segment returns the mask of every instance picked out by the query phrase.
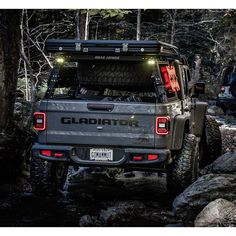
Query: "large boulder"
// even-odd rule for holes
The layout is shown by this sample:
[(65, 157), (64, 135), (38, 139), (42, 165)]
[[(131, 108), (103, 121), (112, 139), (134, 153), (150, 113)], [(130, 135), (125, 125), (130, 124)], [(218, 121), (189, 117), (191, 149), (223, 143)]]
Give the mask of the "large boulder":
[(227, 226), (236, 226), (236, 206), (235, 204), (224, 199), (218, 199), (210, 203), (199, 213), (194, 222), (194, 226), (197, 227), (206, 227)]
[(232, 174), (236, 174), (236, 152), (228, 152), (218, 158), (211, 164), (204, 168), (201, 172), (202, 175), (211, 173), (215, 173)]
[(182, 219), (187, 223), (191, 223), (199, 212), (209, 203), (219, 198), (223, 198), (232, 201), (236, 199), (236, 175), (226, 174), (209, 174), (201, 177), (195, 182), (191, 185), (182, 193), (176, 197), (173, 203), (173, 210), (176, 216)]
[(224, 114), (224, 112), (220, 107), (213, 105), (209, 107), (208, 106), (207, 113), (208, 115), (217, 116), (225, 115)]

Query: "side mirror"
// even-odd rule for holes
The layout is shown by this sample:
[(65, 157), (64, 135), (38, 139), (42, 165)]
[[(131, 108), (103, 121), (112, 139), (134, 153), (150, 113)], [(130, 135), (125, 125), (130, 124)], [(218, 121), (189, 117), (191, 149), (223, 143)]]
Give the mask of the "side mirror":
[(197, 82), (194, 87), (194, 92), (195, 96), (197, 96), (201, 94), (204, 94), (205, 92), (205, 83), (203, 82)]

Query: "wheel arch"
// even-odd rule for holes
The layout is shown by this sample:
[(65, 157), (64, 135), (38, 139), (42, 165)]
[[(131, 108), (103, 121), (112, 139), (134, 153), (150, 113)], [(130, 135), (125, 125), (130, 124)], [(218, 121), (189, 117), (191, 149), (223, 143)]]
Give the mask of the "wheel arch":
[(185, 133), (189, 133), (190, 131), (190, 116), (181, 115), (177, 115), (174, 119), (172, 133), (171, 145), (170, 149), (173, 150), (179, 150), (182, 148), (184, 136)]
[(191, 128), (191, 133), (192, 133), (197, 137), (201, 138), (203, 133), (205, 121), (206, 112), (207, 108), (207, 103), (205, 102), (196, 102), (192, 115), (192, 124), (193, 124)]

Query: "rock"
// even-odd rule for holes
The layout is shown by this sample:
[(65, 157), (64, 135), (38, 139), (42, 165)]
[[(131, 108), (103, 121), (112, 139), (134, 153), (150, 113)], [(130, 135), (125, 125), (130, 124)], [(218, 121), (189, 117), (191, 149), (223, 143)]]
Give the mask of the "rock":
[(181, 223), (178, 223), (174, 224), (168, 224), (164, 227), (183, 227), (185, 226)]
[(15, 186), (11, 184), (4, 184), (0, 185), (0, 195), (7, 195), (12, 194), (15, 190)]
[(236, 205), (233, 203), (223, 199), (218, 199), (212, 202), (211, 202), (199, 213), (194, 222), (194, 226), (197, 227), (206, 227), (227, 226), (236, 226)]
[(135, 177), (135, 174), (132, 172), (125, 172), (124, 175), (126, 178), (130, 178)]
[(79, 224), (79, 226), (84, 227), (89, 227), (94, 225), (94, 223), (90, 215), (85, 215), (81, 217)]
[(173, 207), (173, 211), (177, 217), (181, 218), (187, 223), (191, 223), (199, 212), (209, 203), (219, 198), (223, 198), (232, 201), (236, 199), (236, 175), (226, 174), (209, 174), (201, 177), (195, 182), (191, 185), (182, 193), (176, 197), (172, 205)]
[(136, 201), (126, 201), (124, 202), (117, 202), (114, 206), (110, 207), (105, 210), (101, 210), (100, 212), (99, 221), (100, 221), (104, 224), (103, 225), (109, 226), (120, 225), (121, 223), (128, 222), (145, 210), (145, 206), (142, 202)]
[(212, 173), (216, 173), (231, 174), (235, 174), (236, 172), (236, 152), (228, 152), (221, 156), (216, 159), (213, 163), (208, 166), (205, 167), (201, 172), (202, 175)]
[(224, 112), (221, 108), (214, 105), (210, 106), (207, 110), (207, 114), (210, 115), (215, 116), (219, 116), (224, 115)]
[(222, 139), (222, 153), (229, 152), (227, 151), (232, 151), (236, 152), (236, 135), (235, 137), (236, 130), (236, 126), (234, 125), (222, 125), (224, 126), (220, 127)]
[(154, 226), (167, 226), (171, 225), (182, 224), (182, 221), (177, 219), (171, 211), (158, 209), (146, 208), (144, 213), (142, 213), (139, 217), (141, 222), (145, 222), (143, 221), (149, 222), (149, 225)]

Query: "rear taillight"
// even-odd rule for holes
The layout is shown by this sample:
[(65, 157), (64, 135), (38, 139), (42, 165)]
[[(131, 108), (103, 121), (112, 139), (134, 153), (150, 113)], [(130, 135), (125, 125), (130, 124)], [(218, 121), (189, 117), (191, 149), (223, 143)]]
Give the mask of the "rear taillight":
[(46, 129), (46, 114), (42, 112), (35, 112), (33, 116), (33, 127), (35, 130), (42, 131)]
[(156, 120), (156, 134), (159, 135), (168, 135), (169, 131), (170, 121), (170, 117), (166, 116), (161, 116), (163, 117), (157, 117)]
[(225, 86), (221, 86), (221, 93), (224, 93), (225, 91)]

